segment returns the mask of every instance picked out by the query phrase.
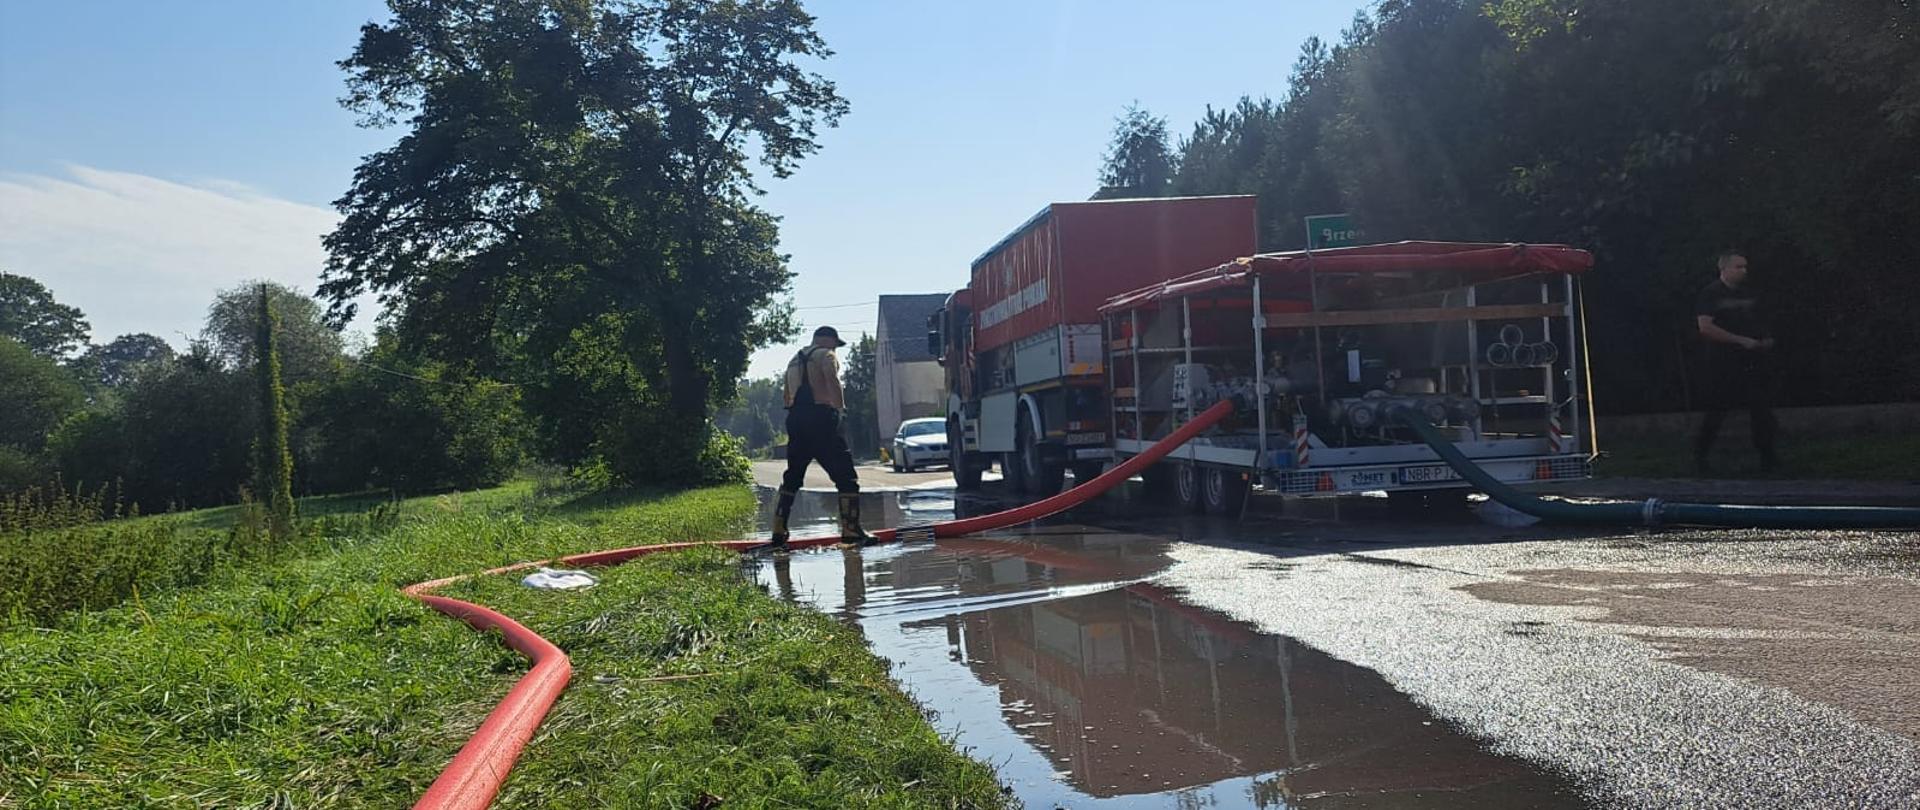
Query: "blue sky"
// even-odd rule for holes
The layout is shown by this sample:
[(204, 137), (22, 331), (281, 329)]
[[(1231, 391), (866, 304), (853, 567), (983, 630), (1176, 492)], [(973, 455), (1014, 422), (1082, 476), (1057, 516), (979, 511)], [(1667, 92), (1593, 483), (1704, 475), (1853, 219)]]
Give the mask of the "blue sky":
[[(398, 132), (360, 129), (337, 103), (343, 76), (333, 63), (350, 52), (361, 23), (384, 16), (384, 3), (362, 0), (97, 2), (0, 4), (0, 267), (38, 278), (91, 316), (97, 341), (130, 331), (151, 331), (178, 343), (197, 329), (214, 290), (267, 276), (312, 291), (323, 256), (318, 243), (360, 157), (390, 144)], [(852, 103), (852, 112), (791, 179), (768, 183), (763, 205), (783, 217), (782, 240), (797, 274), (793, 297), (808, 328), (828, 322), (851, 334), (872, 329), (876, 294), (951, 290), (965, 282), (968, 261), (1049, 201), (1085, 199), (1116, 115), (1135, 99), (1183, 133), (1208, 105), (1225, 106), (1243, 95), (1277, 95), (1306, 36), (1336, 37), (1362, 2), (911, 2), (816, 0), (807, 5), (836, 56), (818, 66)], [(787, 350), (774, 347), (755, 356), (754, 373), (777, 371)]]

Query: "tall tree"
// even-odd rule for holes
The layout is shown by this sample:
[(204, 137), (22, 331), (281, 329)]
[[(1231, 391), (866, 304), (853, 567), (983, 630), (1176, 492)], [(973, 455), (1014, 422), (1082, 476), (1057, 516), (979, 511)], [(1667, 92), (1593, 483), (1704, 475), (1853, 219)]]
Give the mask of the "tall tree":
[(10, 446), (29, 454), (39, 453), (51, 431), (65, 418), (82, 407), (84, 401), (82, 391), (70, 374), (46, 358), (37, 356), (19, 341), (9, 337), (0, 337), (0, 446)]
[(784, 414), (784, 382), (779, 376), (741, 381), (736, 398), (716, 415), (715, 422), (722, 429), (739, 438), (750, 453), (759, 453), (775, 445), (779, 440)]
[(845, 400), (845, 429), (850, 448), (858, 458), (876, 454), (880, 443), (877, 412), (876, 343), (871, 334), (863, 334), (850, 349), (842, 375), (843, 392)]
[(366, 25), (354, 53), (340, 64), (350, 74), (346, 105), (376, 126), (406, 118), (408, 131), (394, 147), (365, 158), (348, 193), (335, 203), (345, 217), (326, 242), (330, 257), (322, 287), (336, 320), (352, 316), (354, 296), (371, 289), (403, 312), (403, 335), (436, 355), (486, 367), (519, 363), (516, 379), (551, 373), (579, 336), (590, 333), (618, 349), (624, 365), (677, 426), (656, 437), (657, 452), (690, 464), (704, 443), (707, 416), (744, 370), (751, 350), (791, 334), (790, 310), (783, 302), (790, 278), (772, 217), (750, 204), (754, 152), (770, 177), (785, 177), (816, 148), (815, 127), (834, 124), (847, 108), (831, 83), (800, 65), (830, 54), (796, 0), (699, 3), (682, 0), (582, 0), (560, 5), (536, 0), (391, 0), (392, 22)]
[(124, 388), (141, 368), (173, 359), (176, 353), (167, 342), (156, 336), (144, 332), (119, 336), (107, 344), (92, 346), (73, 363), (74, 368), (90, 384), (111, 389)]
[(1165, 118), (1154, 116), (1136, 103), (1129, 105), (1116, 122), (1113, 136), (1100, 173), (1101, 189), (1095, 198), (1154, 197), (1167, 195), (1174, 173), (1174, 167)]
[(255, 281), (219, 292), (209, 310), (202, 337), (216, 355), (233, 369), (255, 369), (261, 360), (259, 321), (264, 299), (270, 300), (279, 323), (275, 334), (284, 384), (298, 392), (301, 386), (330, 377), (344, 357), (341, 335), (325, 322), (323, 309), (315, 299), (277, 282)]
[(294, 506), (292, 493), (293, 461), (289, 444), (289, 414), (282, 382), (278, 345), (279, 318), (268, 285), (259, 284), (256, 337), (253, 343), (256, 357), (256, 382), (259, 398), (260, 432), (256, 440), (255, 495), (264, 500), (267, 506), (270, 536), (281, 543), (290, 538), (293, 530)]
[(1308, 41), (1278, 101), (1244, 101), (1228, 110), (1211, 110), (1182, 142), (1173, 188), (1179, 194), (1258, 193), (1263, 250), (1298, 248), (1304, 215), (1350, 210), (1378, 242), (1410, 238), (1569, 242), (1595, 251), (1599, 268), (1584, 281), (1599, 407), (1624, 411), (1684, 408), (1687, 351), (1695, 339), (1689, 301), (1712, 276), (1714, 251), (1731, 243), (1747, 248), (1765, 297), (1779, 306), (1777, 361), (1787, 402), (1810, 404), (1920, 397), (1920, 356), (1851, 349), (1920, 341), (1920, 325), (1902, 304), (1920, 298), (1920, 275), (1908, 271), (1920, 240), (1920, 74), (1920, 10), (1904, 0), (1723, 0), (1699, 3), (1625, 0), (1385, 0), (1355, 20), (1334, 46)]
[(29, 277), (0, 271), (0, 336), (16, 340), (37, 356), (54, 360), (64, 360), (87, 342), (90, 327), (79, 308), (58, 303), (44, 285)]

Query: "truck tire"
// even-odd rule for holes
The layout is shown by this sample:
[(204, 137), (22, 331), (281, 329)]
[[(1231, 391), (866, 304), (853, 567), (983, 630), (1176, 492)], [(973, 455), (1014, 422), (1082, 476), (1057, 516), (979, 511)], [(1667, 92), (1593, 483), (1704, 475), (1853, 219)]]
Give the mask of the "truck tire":
[(1042, 457), (1035, 430), (1029, 418), (1021, 418), (1016, 431), (1016, 464), (1021, 468), (1022, 490), (1028, 494), (1044, 497), (1059, 493), (1063, 484), (1065, 470), (1063, 466), (1045, 464)]
[(1205, 471), (1197, 465), (1189, 463), (1174, 463), (1173, 468), (1173, 488), (1176, 501), (1185, 510), (1191, 512), (1202, 512), (1206, 508), (1203, 477)]
[(1239, 517), (1250, 491), (1250, 482), (1245, 474), (1239, 471), (1216, 467), (1209, 467), (1202, 470), (1203, 497), (1206, 511), (1216, 515)]
[(1009, 494), (1025, 494), (1026, 482), (1022, 469), (1021, 454), (1016, 451), (998, 454), (998, 460), (1005, 489)]
[(950, 467), (955, 483), (956, 490), (968, 491), (979, 489), (984, 466), (969, 458), (965, 450), (964, 437), (957, 421), (951, 420), (947, 422), (947, 435)]

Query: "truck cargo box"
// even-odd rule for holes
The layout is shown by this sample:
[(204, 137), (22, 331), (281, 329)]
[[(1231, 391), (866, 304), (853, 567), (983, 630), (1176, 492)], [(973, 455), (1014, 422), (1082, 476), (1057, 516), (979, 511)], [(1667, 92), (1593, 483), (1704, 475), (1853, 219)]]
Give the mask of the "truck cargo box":
[(1065, 325), (1100, 323), (1099, 307), (1112, 296), (1256, 253), (1256, 199), (1254, 195), (1054, 203), (1048, 206), (973, 262), (971, 286), (976, 322), (974, 350), (992, 350)]

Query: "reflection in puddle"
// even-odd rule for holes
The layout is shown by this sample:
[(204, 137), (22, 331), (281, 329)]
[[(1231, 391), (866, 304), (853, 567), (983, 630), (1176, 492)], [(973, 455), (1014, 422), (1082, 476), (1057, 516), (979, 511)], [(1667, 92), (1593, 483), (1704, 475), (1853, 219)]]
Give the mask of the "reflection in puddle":
[(1149, 579), (1168, 564), (1165, 539), (1068, 527), (1046, 527), (1024, 534), (878, 547), (855, 553), (818, 552), (758, 563), (755, 575), (775, 593), (857, 622), (878, 654), (894, 662), (894, 675), (970, 753), (990, 763), (1028, 807), (1530, 807), (1582, 805), (1577, 791), (1564, 779), (1494, 753), (1435, 719), (1372, 672), (1194, 607)]

